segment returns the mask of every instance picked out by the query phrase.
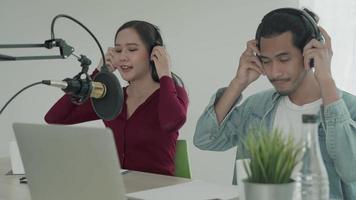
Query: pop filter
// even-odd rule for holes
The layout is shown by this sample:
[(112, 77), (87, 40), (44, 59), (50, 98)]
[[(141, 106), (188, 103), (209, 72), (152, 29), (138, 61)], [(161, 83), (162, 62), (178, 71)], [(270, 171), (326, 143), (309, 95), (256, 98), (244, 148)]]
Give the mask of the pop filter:
[(106, 93), (104, 97), (100, 98), (90, 98), (92, 103), (93, 108), (96, 113), (101, 119), (106, 120), (112, 120), (118, 116), (118, 115), (121, 111), (124, 100), (123, 91), (119, 81), (115, 75), (111, 72), (104, 68), (102, 68), (103, 70), (96, 74), (93, 80), (93, 81), (103, 83), (106, 87)]

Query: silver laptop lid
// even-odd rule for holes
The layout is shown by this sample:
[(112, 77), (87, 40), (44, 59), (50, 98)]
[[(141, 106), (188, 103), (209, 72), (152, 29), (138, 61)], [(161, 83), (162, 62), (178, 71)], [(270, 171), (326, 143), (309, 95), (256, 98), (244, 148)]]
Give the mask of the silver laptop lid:
[(120, 169), (116, 148), (111, 130), (103, 128), (95, 128), (53, 125), (28, 124), (22, 123), (14, 123), (13, 127), (23, 162), (31, 194), (32, 200), (96, 200), (100, 199), (111, 200), (121, 200), (125, 199), (125, 191)]

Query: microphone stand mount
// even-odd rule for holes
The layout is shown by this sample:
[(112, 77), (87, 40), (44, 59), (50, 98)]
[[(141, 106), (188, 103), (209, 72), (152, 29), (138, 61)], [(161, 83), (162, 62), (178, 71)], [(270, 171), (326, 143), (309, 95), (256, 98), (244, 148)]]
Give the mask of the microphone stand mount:
[(56, 55), (36, 56), (12, 56), (8, 55), (0, 54), (0, 61), (10, 61), (31, 60), (38, 60), (59, 59), (65, 59), (71, 55), (74, 51), (74, 48), (69, 45), (62, 39), (49, 39), (51, 40), (47, 40), (42, 44), (0, 44), (0, 49), (19, 48), (44, 48), (51, 49), (54, 47), (58, 47), (59, 49), (60, 55)]
[[(114, 74), (110, 72), (106, 64), (103, 50), (99, 42), (92, 32), (79, 21), (67, 15), (59, 14), (53, 18), (51, 25), (51, 39), (47, 40), (42, 44), (0, 44), (0, 49), (17, 48), (44, 48), (51, 49), (54, 47), (59, 47), (59, 55), (29, 56), (14, 56), (2, 54), (0, 52), (0, 61), (9, 61), (32, 60), (64, 59), (68, 58), (71, 54), (75, 56), (81, 64), (82, 70), (75, 76), (71, 79), (63, 79), (66, 80), (73, 80), (78, 82), (82, 86), (79, 92), (75, 92), (75, 94), (70, 94), (72, 102), (76, 104), (80, 104), (89, 99), (92, 88), (91, 81), (92, 83), (92, 78), (87, 74), (91, 61), (86, 56), (82, 55), (79, 57), (74, 54), (74, 48), (69, 45), (62, 39), (56, 39), (54, 32), (54, 26), (57, 19), (62, 18), (66, 18), (72, 20), (83, 28), (92, 36), (100, 50), (103, 63), (102, 69), (94, 78), (94, 82), (97, 81), (103, 84), (108, 88), (105, 96), (99, 99), (90, 98), (95, 112), (96, 112), (99, 117), (105, 120), (112, 120), (118, 115), (121, 110), (124, 98), (122, 89), (119, 81)], [(44, 82), (37, 82), (21, 90), (10, 99), (0, 111), (0, 115), (2, 112), (11, 101), (14, 98), (20, 93), (26, 89), (35, 85), (43, 83)]]

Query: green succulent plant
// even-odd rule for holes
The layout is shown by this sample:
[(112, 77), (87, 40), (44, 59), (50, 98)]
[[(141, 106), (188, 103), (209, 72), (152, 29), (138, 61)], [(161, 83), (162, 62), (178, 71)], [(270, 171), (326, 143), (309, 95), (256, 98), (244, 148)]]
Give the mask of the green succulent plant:
[(301, 156), (299, 155), (302, 150), (302, 145), (295, 143), (293, 137), (284, 137), (279, 129), (274, 129), (270, 132), (265, 128), (254, 128), (249, 131), (244, 144), (247, 151), (250, 157), (250, 162), (244, 162), (244, 167), (248, 177), (247, 182), (277, 184), (288, 183), (292, 181), (291, 176), (293, 170), (300, 160)]

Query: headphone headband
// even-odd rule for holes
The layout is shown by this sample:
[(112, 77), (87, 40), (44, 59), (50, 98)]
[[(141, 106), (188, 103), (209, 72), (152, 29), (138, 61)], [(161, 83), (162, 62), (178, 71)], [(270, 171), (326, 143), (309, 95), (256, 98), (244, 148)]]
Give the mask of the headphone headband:
[(293, 8), (281, 8), (271, 11), (264, 16), (257, 30), (256, 35), (256, 39), (260, 37), (260, 28), (262, 23), (267, 19), (277, 14), (288, 14), (292, 15), (297, 16), (304, 22), (304, 24), (312, 29), (312, 33), (311, 38), (314, 38), (320, 41), (322, 40), (322, 35), (317, 25), (317, 19), (314, 19), (307, 11), (303, 9), (304, 10)]

